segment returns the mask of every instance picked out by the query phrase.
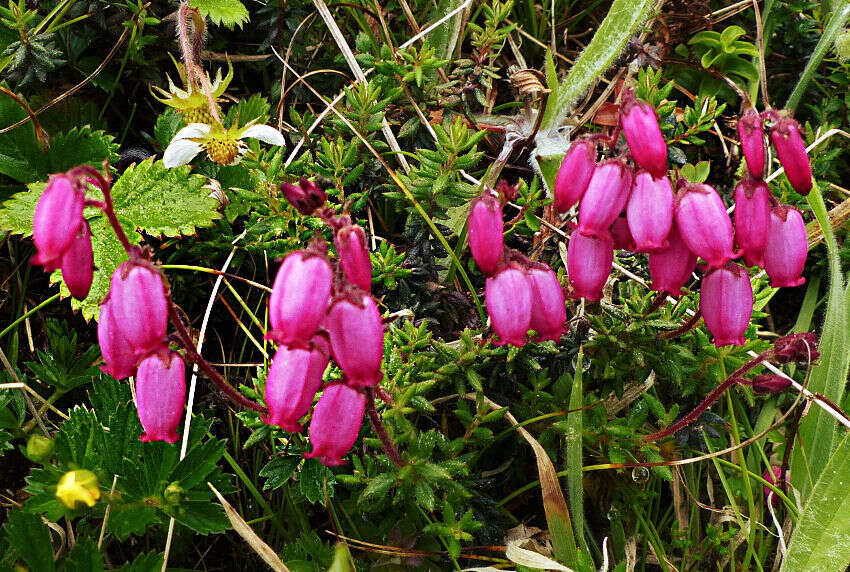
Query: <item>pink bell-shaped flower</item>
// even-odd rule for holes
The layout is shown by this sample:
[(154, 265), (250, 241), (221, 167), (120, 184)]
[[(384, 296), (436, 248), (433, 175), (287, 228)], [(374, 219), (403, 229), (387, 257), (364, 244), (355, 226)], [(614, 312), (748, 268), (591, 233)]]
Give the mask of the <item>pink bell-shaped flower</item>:
[(636, 175), (626, 210), (626, 214), (630, 231), (639, 252), (650, 252), (663, 248), (667, 245), (667, 237), (672, 227), (675, 197), (669, 179), (665, 176), (657, 179), (647, 171), (641, 171)]
[(754, 109), (750, 108), (739, 118), (737, 129), (742, 149), (750, 175), (755, 179), (761, 179), (764, 173), (766, 158), (766, 153), (763, 128), (763, 123), (760, 116)]
[(312, 349), (281, 347), (275, 354), (268, 372), (265, 388), (265, 398), (269, 411), (268, 417), (264, 418), (264, 422), (277, 425), (289, 432), (300, 432), (302, 428), (298, 421), (306, 415), (321, 384), (323, 374), (329, 362), (329, 346), (322, 336), (315, 336)]
[(602, 290), (612, 269), (614, 253), (614, 242), (608, 233), (596, 236), (586, 236), (578, 232), (573, 232), (569, 240), (567, 261), (568, 275), (572, 289), (571, 298), (584, 298), (589, 301), (599, 301), (602, 296)]
[(140, 362), (136, 378), (136, 405), (140, 421), (145, 431), (140, 438), (141, 442), (162, 441), (173, 443), (177, 441), (178, 435), (176, 431), (181, 419), (186, 397), (185, 368), (183, 360), (176, 352), (161, 350), (150, 355)]
[(811, 166), (799, 125), (795, 120), (788, 118), (781, 118), (773, 125), (770, 135), (774, 148), (791, 186), (800, 194), (807, 195), (813, 186)]
[(637, 246), (631, 232), (626, 216), (622, 215), (617, 217), (611, 226), (609, 231), (614, 243), (615, 250), (626, 250), (632, 252), (637, 252)]
[(596, 147), (593, 142), (580, 139), (572, 143), (563, 160), (556, 177), (554, 188), (554, 208), (559, 213), (565, 213), (583, 197), (595, 169)]
[(167, 306), (163, 281), (160, 273), (145, 266), (128, 261), (119, 265), (113, 273), (108, 301), (116, 328), (139, 357), (165, 346), (164, 340), (167, 328)]
[(702, 279), (700, 302), (700, 308), (707, 327), (714, 337), (714, 342), (717, 347), (729, 345), (744, 345), (746, 340), (745, 335), (753, 310), (753, 295), (749, 275), (744, 267), (728, 261), (724, 266), (712, 269)]
[(93, 254), (90, 231), (88, 223), (84, 221), (77, 236), (62, 256), (61, 263), (62, 277), (72, 296), (79, 300), (85, 299), (89, 293), (93, 278)]
[(776, 288), (800, 286), (806, 280), (801, 276), (806, 262), (808, 248), (807, 233), (805, 224), (799, 211), (792, 207), (785, 205), (773, 207), (770, 212), (770, 224), (764, 256), (764, 267), (771, 280), (771, 286)]
[(667, 169), (667, 146), (660, 129), (655, 109), (649, 104), (635, 98), (633, 91), (629, 89), (624, 95), (620, 113), (621, 126), (631, 153), (636, 163), (657, 178), (661, 178), (665, 176)]
[(675, 212), (676, 223), (683, 239), (692, 252), (703, 259), (711, 267), (719, 267), (738, 256), (733, 247), (734, 243), (733, 225), (722, 199), (713, 187), (705, 184), (689, 184), (679, 191)]
[(269, 320), (271, 328), (266, 337), (279, 343), (289, 345), (306, 344), (321, 325), (328, 307), (333, 279), (333, 272), (327, 259), (322, 255), (305, 251), (295, 251), (285, 257), (276, 275), (269, 301)]
[(579, 207), (578, 229), (580, 233), (589, 236), (596, 236), (608, 234), (608, 230), (625, 207), (629, 198), (633, 179), (632, 169), (622, 161), (618, 159), (610, 159), (598, 165), (595, 169)]
[(468, 238), (473, 258), (483, 273), (487, 276), (492, 275), (503, 258), (504, 249), (502, 209), (500, 202), (486, 189), (482, 194), (471, 202), (468, 218)]
[(60, 267), (63, 254), (69, 249), (77, 236), (83, 223), (84, 194), (75, 188), (74, 181), (63, 174), (51, 176), (51, 177), (36, 206), (33, 222), (33, 240), (38, 252), (32, 263), (42, 265), (46, 272), (51, 272)]
[(751, 386), (756, 394), (770, 394), (781, 393), (791, 386), (792, 381), (788, 377), (772, 374), (762, 374), (754, 377)]
[(356, 387), (375, 386), (382, 378), (381, 364), (384, 351), (383, 343), (384, 339), (382, 319), (373, 298), (358, 291), (350, 291), (343, 294), (334, 301), (329, 309), (325, 326), (329, 334), (332, 356), (344, 373), (346, 383)]
[(690, 278), (696, 266), (697, 258), (690, 250), (682, 239), (678, 230), (674, 224), (668, 236), (668, 247), (652, 252), (648, 256), (648, 265), (650, 276), (652, 280), (652, 291), (665, 292), (677, 298), (681, 293), (682, 288)]
[(351, 224), (339, 229), (334, 237), (334, 241), (343, 271), (347, 280), (367, 292), (371, 292), (372, 271), (365, 233), (359, 225)]
[(286, 199), (297, 211), (303, 215), (311, 215), (314, 211), (325, 203), (327, 197), (325, 192), (313, 182), (303, 177), (302, 177), (297, 185), (285, 182), (280, 184), (280, 190)]
[(309, 435), (313, 450), (303, 455), (307, 458), (318, 458), (325, 466), (338, 466), (346, 463), (341, 458), (349, 452), (357, 438), (361, 426), (366, 404), (366, 396), (359, 390), (344, 384), (331, 384), (323, 391), (314, 409), (309, 429)]
[[(763, 479), (772, 485), (777, 486), (784, 481), (785, 485), (779, 488), (787, 490), (787, 484), (790, 479), (790, 472), (786, 471), (783, 479), (783, 476), (781, 467), (773, 465), (762, 474)], [(764, 501), (766, 506), (769, 501), (774, 508), (781, 503), (781, 499), (773, 490), (766, 486), (763, 486)]]
[(764, 252), (768, 237), (770, 205), (770, 192), (766, 183), (760, 180), (745, 179), (736, 186), (735, 195), (735, 215), (734, 220), (735, 234), (738, 245), (743, 252), (745, 264), (749, 266), (757, 265), (762, 267)]
[(493, 329), (499, 337), (499, 341), (493, 343), (498, 346), (508, 344), (520, 347), (526, 343), (526, 337), (530, 327), (532, 310), (532, 287), (526, 271), (517, 263), (511, 263), (487, 279), (485, 289), (486, 305)]
[(557, 342), (565, 331), (566, 317), (566, 309), (564, 292), (556, 275), (551, 268), (543, 264), (536, 264), (527, 269), (527, 279), (531, 286), (532, 298), (530, 326), (538, 335), (534, 338), (538, 341), (551, 340)]
[(100, 367), (102, 371), (116, 379), (122, 379), (135, 375), (136, 367), (139, 357), (124, 337), (111, 312), (109, 302), (104, 302), (100, 308), (97, 333), (102, 356), (106, 364)]

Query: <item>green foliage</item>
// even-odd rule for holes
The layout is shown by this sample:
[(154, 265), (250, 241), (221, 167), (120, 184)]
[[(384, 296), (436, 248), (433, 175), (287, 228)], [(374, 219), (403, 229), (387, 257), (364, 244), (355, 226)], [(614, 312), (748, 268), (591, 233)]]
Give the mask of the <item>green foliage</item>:
[(238, 0), (191, 0), (190, 4), (193, 8), (197, 8), (204, 17), (208, 18), (216, 25), (223, 26), (232, 30), (235, 26), (241, 27), (249, 21), (249, 13), (246, 7)]
[[(759, 53), (757, 48), (754, 44), (738, 39), (747, 32), (739, 26), (734, 25), (726, 28), (721, 32), (707, 30), (699, 32), (690, 39), (688, 45), (693, 46), (694, 54), (699, 60), (701, 65), (704, 69), (711, 69), (742, 83), (743, 90), (748, 93), (752, 101), (756, 101), (759, 78), (759, 71), (757, 61)], [(721, 81), (708, 75), (704, 75), (700, 88), (700, 93), (707, 93), (716, 94), (721, 85)], [(686, 56), (687, 49), (677, 48), (677, 52), (683, 52)]]
[(97, 375), (99, 370), (93, 366), (100, 354), (96, 346), (89, 346), (82, 355), (78, 357), (77, 344), (77, 332), (70, 329), (67, 322), (50, 319), (45, 324), (50, 347), (50, 351), (37, 351), (39, 362), (26, 362), (27, 366), (38, 379), (53, 386), (63, 393), (90, 382), (92, 378)]

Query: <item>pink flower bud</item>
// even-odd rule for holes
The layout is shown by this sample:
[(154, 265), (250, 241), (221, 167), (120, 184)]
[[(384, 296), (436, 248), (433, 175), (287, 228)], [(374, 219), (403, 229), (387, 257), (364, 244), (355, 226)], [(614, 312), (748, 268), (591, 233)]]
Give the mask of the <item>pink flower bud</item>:
[(147, 267), (128, 261), (119, 265), (113, 273), (108, 298), (108, 302), (117, 330), (139, 357), (163, 347), (167, 326), (167, 306), (162, 278), (159, 273)]
[(299, 432), (303, 429), (298, 422), (308, 411), (313, 402), (313, 398), (321, 385), (323, 374), (329, 362), (329, 348), (327, 342), (320, 335), (313, 338), (315, 346), (311, 349), (281, 347), (275, 354), (266, 379), (265, 398), (269, 411), (268, 417), (263, 419), (265, 423), (277, 425), (290, 432)]
[(350, 450), (357, 438), (361, 426), (366, 404), (366, 397), (361, 391), (344, 384), (332, 384), (324, 390), (315, 407), (309, 429), (312, 451), (304, 454), (305, 458), (318, 458), (325, 466), (336, 466), (345, 464), (342, 458)]
[(785, 391), (791, 384), (791, 380), (787, 377), (771, 374), (763, 374), (755, 377), (752, 382), (752, 388), (756, 394), (773, 394)]
[(820, 356), (818, 349), (819, 342), (816, 334), (811, 332), (789, 334), (776, 340), (770, 360), (775, 363), (783, 364), (795, 362), (801, 365), (806, 365), (815, 362)]
[(584, 235), (579, 232), (573, 232), (569, 241), (567, 263), (569, 281), (572, 287), (571, 298), (584, 298), (589, 301), (599, 301), (602, 296), (602, 290), (612, 269), (614, 253), (614, 244), (612, 238), (607, 233), (593, 237)]
[(660, 292), (666, 292), (676, 297), (680, 295), (683, 286), (690, 278), (696, 266), (697, 258), (690, 250), (682, 239), (677, 228), (674, 224), (668, 237), (668, 247), (650, 253), (648, 257), (648, 265), (652, 283), (652, 290)]
[(801, 275), (805, 266), (808, 248), (807, 233), (805, 224), (799, 211), (789, 205), (782, 205), (770, 209), (770, 223), (766, 247), (764, 253), (764, 267), (771, 280), (771, 286), (776, 288), (783, 287), (794, 287), (802, 284), (806, 281)]
[(651, 252), (665, 247), (672, 226), (675, 197), (669, 180), (666, 176), (659, 178), (655, 178), (647, 171), (640, 171), (635, 178), (630, 197), (627, 206), (626, 213), (630, 231), (639, 252)]
[(572, 143), (563, 160), (556, 177), (554, 188), (554, 205), (557, 212), (565, 213), (583, 197), (595, 169), (596, 147), (590, 140), (578, 140)]
[(531, 286), (532, 300), (530, 326), (537, 334), (536, 341), (551, 340), (557, 342), (565, 331), (566, 317), (566, 310), (564, 293), (556, 274), (546, 265), (541, 264), (532, 266), (527, 272), (527, 279)]
[(72, 296), (79, 300), (85, 299), (89, 293), (93, 278), (93, 253), (90, 232), (88, 223), (84, 221), (78, 234), (63, 255), (61, 261), (62, 277)]
[(136, 378), (136, 405), (140, 421), (145, 431), (140, 438), (141, 442), (162, 441), (173, 443), (179, 438), (176, 429), (180, 422), (186, 397), (185, 376), (185, 367), (182, 358), (175, 352), (163, 350), (150, 355), (140, 362)]
[(468, 218), (468, 235), (471, 252), (476, 263), (484, 274), (488, 276), (492, 275), (503, 258), (504, 249), (502, 207), (498, 200), (486, 191), (471, 202)]
[(710, 267), (719, 267), (737, 256), (733, 248), (734, 239), (732, 223), (722, 199), (713, 187), (705, 184), (689, 184), (679, 191), (675, 212), (676, 222), (682, 238), (693, 253), (704, 259)]
[(723, 266), (709, 271), (702, 280), (700, 303), (700, 308), (707, 327), (714, 337), (716, 346), (742, 345), (746, 342), (745, 335), (753, 310), (753, 295), (749, 275), (744, 267), (734, 263), (728, 262)]
[(493, 343), (498, 346), (508, 344), (520, 347), (526, 343), (526, 336), (530, 327), (532, 310), (532, 285), (524, 269), (517, 264), (512, 263), (487, 279), (485, 289), (486, 305), (493, 329), (499, 337), (499, 341)]
[(280, 344), (306, 344), (319, 328), (324, 318), (329, 303), (333, 277), (331, 266), (325, 257), (304, 251), (295, 251), (286, 256), (276, 275), (269, 301), (269, 320), (271, 328), (266, 337)]
[[(786, 470), (784, 477), (780, 466), (773, 466), (764, 472), (762, 476), (764, 480), (777, 487), (779, 483), (784, 482), (785, 484), (779, 488), (787, 490), (787, 484), (790, 479), (790, 472)], [(773, 490), (766, 486), (763, 486), (763, 492), (766, 506), (769, 498), (772, 506), (778, 506), (782, 500), (775, 494)]]
[(32, 263), (42, 265), (48, 273), (60, 267), (62, 256), (71, 246), (78, 234), (83, 221), (84, 195), (76, 189), (72, 180), (64, 175), (54, 175), (50, 179), (36, 206), (33, 222), (33, 240), (38, 252)]
[(281, 183), (280, 189), (286, 199), (297, 211), (303, 215), (310, 215), (325, 203), (326, 199), (326, 193), (313, 182), (303, 177), (302, 177), (297, 186), (290, 183)]
[(655, 110), (650, 104), (636, 99), (630, 89), (624, 96), (620, 116), (621, 126), (633, 158), (638, 165), (652, 174), (656, 178), (664, 177), (667, 170), (667, 145), (661, 132)]
[(754, 109), (750, 108), (740, 117), (737, 128), (742, 150), (746, 161), (748, 171), (753, 178), (760, 179), (763, 177), (766, 158), (763, 124), (759, 115)]
[(609, 228), (623, 210), (627, 203), (631, 189), (633, 177), (632, 169), (620, 160), (616, 159), (610, 159), (598, 165), (595, 169), (579, 207), (579, 231), (583, 234), (589, 236), (596, 236), (607, 234)]
[(771, 140), (791, 186), (800, 194), (807, 195), (813, 186), (811, 165), (802, 136), (799, 125), (794, 119), (784, 118), (777, 121), (771, 130)]
[(109, 302), (101, 304), (98, 321), (98, 339), (102, 355), (106, 363), (100, 370), (116, 379), (122, 379), (134, 375), (139, 357), (124, 337), (111, 312)]
[(609, 231), (614, 243), (615, 250), (626, 250), (632, 252), (637, 252), (637, 246), (630, 230), (628, 222), (626, 217), (621, 215), (616, 218)]
[(343, 371), (346, 383), (356, 387), (364, 387), (376, 385), (382, 378), (381, 364), (383, 357), (383, 326), (380, 314), (373, 298), (360, 292), (354, 292), (336, 299), (331, 306), (325, 323), (329, 334), (332, 354), (334, 359)]
[(768, 237), (770, 202), (770, 192), (766, 184), (760, 180), (745, 179), (736, 186), (735, 195), (735, 214), (734, 223), (736, 240), (743, 253), (745, 264), (749, 266), (757, 265), (764, 266), (763, 256)]
[(364, 230), (358, 225), (351, 224), (343, 227), (337, 231), (334, 241), (343, 271), (347, 280), (367, 292), (371, 292), (372, 274), (371, 263)]

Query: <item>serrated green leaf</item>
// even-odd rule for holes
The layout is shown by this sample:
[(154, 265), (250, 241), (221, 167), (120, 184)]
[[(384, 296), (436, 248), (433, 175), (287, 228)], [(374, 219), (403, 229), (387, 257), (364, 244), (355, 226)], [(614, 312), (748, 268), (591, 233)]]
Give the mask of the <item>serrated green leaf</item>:
[(333, 474), (327, 470), (317, 459), (306, 459), (302, 468), (299, 474), (299, 488), (301, 492), (309, 502), (314, 503), (321, 501), (324, 505), (325, 493), (325, 479), (327, 479), (327, 492), (328, 498), (333, 498), (334, 494), (333, 486), (336, 482)]
[(122, 572), (160, 572), (162, 565), (162, 554), (151, 552), (152, 553), (141, 554), (131, 563), (124, 564), (119, 570)]
[(197, 8), (204, 17), (208, 17), (215, 25), (222, 25), (231, 29), (237, 25), (241, 28), (244, 23), (248, 22), (249, 18), (249, 14), (247, 8), (238, 0), (191, 0), (190, 4), (192, 8)]
[(46, 526), (39, 516), (25, 513), (19, 510), (13, 510), (8, 513), (8, 521), (4, 528), (10, 546), (17, 550), (20, 558), (29, 565), (31, 569), (46, 572), (55, 570), (51, 540)]
[(158, 116), (156, 124), (154, 128), (154, 136), (162, 148), (165, 149), (182, 126), (184, 126), (184, 121), (182, 115), (174, 108), (168, 107), (165, 111)]
[(211, 439), (193, 448), (178, 465), (170, 477), (173, 481), (179, 481), (181, 487), (187, 489), (192, 488), (203, 482), (210, 473), (216, 469), (218, 462), (224, 453), (225, 445), (225, 440), (217, 441)]
[(103, 561), (96, 544), (91, 538), (82, 538), (76, 544), (64, 561), (63, 572), (101, 572), (104, 570)]
[(301, 456), (293, 456), (289, 457), (281, 456), (273, 459), (260, 470), (259, 476), (266, 477), (266, 481), (262, 490), (275, 490), (285, 484), (292, 477), (302, 460)]
[(359, 498), (358, 502), (365, 505), (381, 502), (386, 497), (395, 481), (395, 475), (391, 473), (382, 473), (375, 476), (361, 494)]
[(238, 116), (239, 125), (245, 125), (253, 120), (260, 124), (265, 124), (269, 118), (270, 105), (266, 97), (259, 94), (253, 94), (247, 99), (240, 99), (236, 105), (230, 107), (226, 116), (224, 123), (229, 126), (234, 123)]
[(120, 540), (126, 540), (130, 535), (140, 536), (144, 535), (148, 526), (162, 522), (157, 510), (151, 506), (138, 506), (120, 507), (113, 508), (108, 523), (108, 530)]
[(181, 503), (178, 511), (173, 515), (176, 521), (202, 535), (224, 532), (230, 528), (230, 524), (221, 505), (207, 500), (202, 501), (190, 501)]

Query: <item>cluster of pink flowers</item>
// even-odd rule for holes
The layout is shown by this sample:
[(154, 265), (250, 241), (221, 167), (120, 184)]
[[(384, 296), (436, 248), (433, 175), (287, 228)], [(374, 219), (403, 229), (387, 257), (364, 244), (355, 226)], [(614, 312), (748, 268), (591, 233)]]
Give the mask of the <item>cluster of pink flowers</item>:
[(61, 268), (63, 278), (72, 296), (81, 300), (88, 296), (93, 277), (93, 255), (89, 225), (83, 216), (86, 179), (65, 174), (58, 174), (51, 177), (35, 209), (33, 224), (33, 239), (38, 252), (31, 263), (42, 265), (47, 273)]
[(548, 265), (531, 261), (514, 250), (505, 248), (503, 238), (502, 201), (505, 197), (486, 188), (482, 195), (473, 200), (470, 206), (468, 222), (468, 231), (470, 247), (474, 259), (486, 276), (486, 305), (493, 329), (499, 337), (496, 345), (511, 344), (519, 347), (526, 343), (529, 328), (535, 331), (537, 340), (559, 340), (566, 327), (566, 310), (564, 292), (557, 277)]
[(580, 139), (571, 144), (558, 173), (554, 191), (554, 207), (560, 213), (566, 213), (578, 203), (578, 223), (569, 241), (567, 265), (572, 297), (598, 301), (613, 265), (614, 249), (626, 249), (647, 254), (653, 290), (678, 296), (696, 267), (697, 257), (706, 262), (699, 307), (717, 345), (743, 344), (753, 309), (753, 294), (747, 269), (731, 261), (743, 254), (746, 265), (764, 267), (774, 287), (800, 285), (807, 252), (806, 230), (801, 214), (791, 206), (777, 204), (763, 179), (766, 157), (763, 117), (772, 121), (771, 141), (793, 187), (800, 193), (807, 193), (812, 187), (811, 169), (798, 123), (771, 110), (760, 115), (750, 110), (741, 118), (738, 128), (750, 175), (738, 184), (735, 193), (736, 213), (734, 225), (719, 194), (712, 186), (678, 180), (676, 193), (667, 176), (667, 148), (653, 107), (625, 91), (620, 112), (620, 126), (627, 142), (634, 168), (625, 155), (597, 162), (596, 136)]
[[(304, 456), (317, 458), (326, 465), (338, 465), (357, 439), (367, 402), (366, 389), (377, 385), (382, 378), (383, 342), (383, 323), (375, 301), (371, 294), (371, 265), (364, 232), (348, 215), (335, 216), (323, 211), (323, 216), (333, 230), (338, 259), (334, 268), (327, 256), (327, 244), (316, 239), (307, 249), (290, 253), (284, 260), (276, 275), (269, 303), (270, 329), (266, 337), (280, 344), (267, 375), (265, 395), (269, 413), (265, 421), (292, 432), (301, 431), (299, 420), (307, 414), (322, 383), (324, 371), (332, 357), (344, 374), (342, 382), (329, 384), (324, 388), (312, 415), (309, 432), (313, 450)], [(303, 179), (298, 186), (286, 183), (280, 186), (285, 197), (304, 215), (312, 214), (324, 204), (325, 194), (313, 182)]]

